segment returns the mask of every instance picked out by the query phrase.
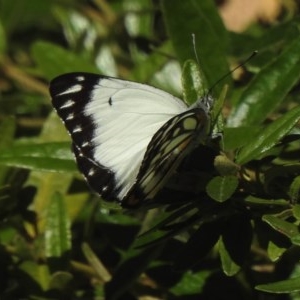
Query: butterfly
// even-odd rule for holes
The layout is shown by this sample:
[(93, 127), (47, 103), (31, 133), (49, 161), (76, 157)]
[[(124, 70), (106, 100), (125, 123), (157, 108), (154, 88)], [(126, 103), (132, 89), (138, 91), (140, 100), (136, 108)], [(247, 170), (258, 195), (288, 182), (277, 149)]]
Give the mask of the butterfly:
[(88, 73), (70, 73), (61, 75), (52, 80), (50, 84), (50, 92), (53, 105), (66, 127), (72, 139), (72, 146), (79, 169), (92, 189), (101, 195), (103, 199), (116, 201), (126, 208), (133, 208), (149, 202), (166, 183), (186, 155), (204, 140), (207, 134), (210, 121), (209, 112), (212, 102), (212, 98), (207, 96), (189, 107), (181, 100), (166, 92), (148, 85), (107, 76)]

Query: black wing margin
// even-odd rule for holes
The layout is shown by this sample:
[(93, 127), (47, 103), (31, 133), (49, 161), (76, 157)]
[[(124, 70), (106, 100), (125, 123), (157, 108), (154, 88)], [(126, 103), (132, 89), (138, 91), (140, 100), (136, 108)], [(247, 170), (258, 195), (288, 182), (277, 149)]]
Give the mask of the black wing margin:
[(106, 167), (95, 161), (94, 156), (94, 150), (96, 146), (92, 142), (96, 126), (90, 117), (84, 114), (85, 107), (92, 99), (91, 95), (93, 90), (98, 86), (101, 80), (108, 77), (89, 73), (68, 73), (55, 78), (50, 83), (50, 94), (52, 99), (52, 103), (58, 114), (62, 120), (72, 138), (73, 144), (73, 151), (80, 171), (82, 172), (91, 188), (101, 195), (106, 200), (119, 201), (116, 196), (117, 192), (114, 173)]

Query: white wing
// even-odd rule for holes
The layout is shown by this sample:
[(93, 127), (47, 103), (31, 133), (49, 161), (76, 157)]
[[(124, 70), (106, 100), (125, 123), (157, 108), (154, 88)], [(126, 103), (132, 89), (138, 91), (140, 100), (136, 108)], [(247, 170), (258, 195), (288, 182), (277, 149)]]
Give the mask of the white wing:
[(50, 83), (50, 88), (53, 104), (66, 126), (73, 139), (73, 147), (79, 168), (85, 176), (91, 187), (108, 200), (117, 200), (121, 201), (134, 184), (148, 145), (155, 133), (171, 118), (187, 110), (187, 106), (179, 99), (163, 91), (147, 85), (89, 73), (69, 73), (56, 78)]

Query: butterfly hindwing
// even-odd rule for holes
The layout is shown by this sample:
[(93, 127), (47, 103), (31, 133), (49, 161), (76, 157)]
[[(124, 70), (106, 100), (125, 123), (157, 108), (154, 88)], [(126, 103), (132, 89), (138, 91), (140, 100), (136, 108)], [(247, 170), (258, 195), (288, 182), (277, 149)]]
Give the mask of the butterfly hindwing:
[[(154, 151), (159, 151), (160, 145), (152, 151), (146, 149), (155, 135), (159, 134), (161, 127), (174, 117), (186, 111), (187, 107), (182, 101), (163, 91), (147, 85), (89, 73), (72, 73), (62, 75), (54, 79), (49, 86), (53, 104), (73, 139), (73, 150), (80, 170), (84, 175), (92, 188), (107, 200), (116, 200), (121, 202), (125, 197), (137, 184), (137, 178), (144, 178), (141, 174), (141, 165), (145, 163), (145, 152), (149, 153), (149, 161)], [(156, 138), (159, 145), (160, 139)]]
[(140, 199), (149, 200), (153, 198), (159, 190), (163, 187), (182, 160), (196, 145), (200, 143), (207, 132), (208, 120), (208, 116), (204, 110), (200, 108), (196, 108), (184, 112), (172, 118), (161, 127), (153, 137), (147, 148), (147, 150), (140, 169), (136, 184), (135, 184), (123, 201), (123, 206), (131, 207), (140, 204)]

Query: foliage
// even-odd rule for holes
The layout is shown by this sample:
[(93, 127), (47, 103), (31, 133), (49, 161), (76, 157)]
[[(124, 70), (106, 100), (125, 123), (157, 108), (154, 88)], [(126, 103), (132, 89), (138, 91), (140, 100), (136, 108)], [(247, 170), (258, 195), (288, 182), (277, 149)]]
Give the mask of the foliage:
[[(299, 109), (300, 49), (299, 18), (295, 11), (284, 11), (275, 25), (253, 24), (245, 33), (233, 33), (226, 29), (213, 1), (145, 0), (43, 1), (31, 0), (30, 5), (22, 1), (0, 0), (0, 136), (0, 217), (0, 299), (133, 299), (149, 296), (158, 299), (262, 299), (294, 299), (299, 298), (300, 218)], [(73, 71), (95, 72), (151, 84), (184, 98), (187, 103), (193, 103), (199, 95), (206, 96), (209, 88), (216, 100), (211, 114), (213, 139), (192, 153), (156, 198), (157, 208), (123, 212), (116, 204), (106, 203), (91, 193), (77, 171), (70, 149), (70, 139), (50, 103), (47, 84), (54, 76)], [(230, 75), (217, 82), (234, 66), (247, 59), (254, 49), (259, 54), (238, 69), (244, 74), (234, 80)], [(192, 40), (192, 33), (195, 37), (195, 48)]]

